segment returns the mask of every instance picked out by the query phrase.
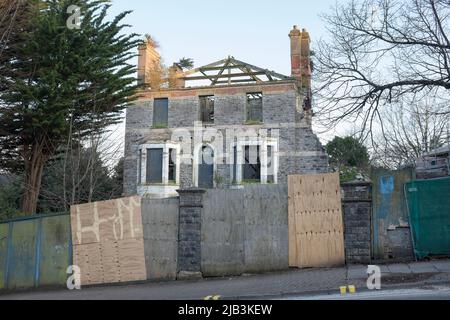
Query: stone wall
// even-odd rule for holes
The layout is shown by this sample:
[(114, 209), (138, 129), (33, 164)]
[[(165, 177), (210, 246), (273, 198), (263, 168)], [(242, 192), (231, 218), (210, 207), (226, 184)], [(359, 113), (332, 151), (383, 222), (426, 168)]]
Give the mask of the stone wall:
[(343, 195), (342, 199), (343, 203), (344, 227), (344, 234), (346, 261), (348, 263), (370, 263), (372, 254), (371, 249), (371, 219), (372, 215), (371, 202), (371, 183), (367, 182), (362, 182), (358, 183), (346, 183), (341, 186)]
[(178, 262), (177, 266), (178, 278), (191, 277), (201, 277), (201, 261), (202, 257), (201, 253), (202, 233), (202, 226), (203, 196), (206, 190), (196, 189), (190, 189), (188, 190), (179, 190), (179, 221), (178, 244)]
[[(236, 189), (214, 190), (186, 189), (179, 191), (179, 197), (159, 200), (142, 198), (142, 207), (145, 251), (148, 279), (153, 280), (199, 277), (209, 277), (239, 275), (246, 273), (261, 273), (288, 269), (288, 194), (286, 185), (247, 185)], [(342, 191), (346, 256), (346, 263), (371, 263), (371, 183), (352, 183), (342, 185)]]

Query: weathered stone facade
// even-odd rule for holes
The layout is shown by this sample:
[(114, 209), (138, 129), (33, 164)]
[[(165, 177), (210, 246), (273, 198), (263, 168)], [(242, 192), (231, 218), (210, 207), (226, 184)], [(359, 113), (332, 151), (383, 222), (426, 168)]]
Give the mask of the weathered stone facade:
[[(278, 144), (278, 183), (286, 184), (288, 174), (317, 173), (328, 172), (328, 159), (320, 142), (314, 133), (303, 112), (301, 105), (302, 100), (294, 81), (281, 83), (198, 89), (161, 90), (154, 94), (148, 93), (145, 97), (127, 109), (126, 126), (126, 139), (124, 185), (125, 195), (132, 195), (138, 193), (138, 146), (148, 143), (160, 143), (168, 141), (179, 141), (180, 135), (187, 132), (194, 138), (194, 125), (199, 119), (199, 97), (206, 94), (215, 96), (215, 114), (214, 125), (201, 126), (204, 129), (217, 130), (223, 138), (223, 150), (230, 150), (229, 132), (244, 134), (238, 130), (261, 132), (275, 139)], [(246, 93), (260, 91), (263, 95), (263, 123), (256, 125), (246, 125)], [(153, 111), (153, 102), (156, 97), (168, 97), (168, 129), (152, 129)], [(217, 159), (215, 165), (215, 175), (221, 178), (215, 182), (216, 187), (229, 186), (232, 182), (232, 167), (225, 159)], [(190, 163), (183, 162), (180, 166), (180, 180), (177, 186), (181, 188), (195, 187), (194, 174), (194, 159)], [(191, 155), (194, 156), (195, 143), (191, 143)], [(199, 142), (210, 143), (211, 139), (207, 137)]]
[[(126, 126), (124, 177), (124, 194), (129, 195), (139, 194), (154, 197), (177, 196), (176, 189), (194, 187), (205, 186), (205, 176), (207, 188), (228, 188), (250, 182), (287, 184), (287, 175), (328, 172), (328, 158), (319, 140), (311, 129), (311, 87), (310, 40), (309, 33), (295, 26), (289, 35), (291, 47), (291, 73), (290, 77), (237, 60), (231, 57), (184, 73), (176, 63), (169, 70), (169, 78), (164, 87), (151, 77), (153, 69), (160, 64), (159, 54), (150, 40), (139, 47), (139, 66), (138, 77), (147, 87), (140, 95), (140, 99), (127, 109)], [(213, 164), (199, 165), (204, 148), (214, 156)], [(194, 80), (211, 81), (209, 86), (187, 86)], [(254, 164), (248, 159), (256, 149), (257, 160)], [(205, 96), (213, 97), (213, 114), (211, 118), (211, 102)], [(145, 165), (163, 162), (162, 168)], [(157, 179), (147, 177), (148, 172), (158, 175)], [(177, 179), (173, 178), (175, 168)], [(191, 76), (199, 72), (200, 76)], [(155, 181), (163, 182), (156, 185)]]

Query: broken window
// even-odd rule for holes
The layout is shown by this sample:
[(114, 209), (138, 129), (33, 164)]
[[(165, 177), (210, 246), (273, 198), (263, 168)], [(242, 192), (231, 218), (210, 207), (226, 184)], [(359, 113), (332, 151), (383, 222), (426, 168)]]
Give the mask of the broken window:
[(206, 189), (210, 189), (214, 187), (214, 150), (209, 146), (202, 146), (199, 159), (198, 170), (198, 187)]
[(175, 185), (180, 181), (178, 181), (180, 169), (180, 163), (179, 159), (180, 155), (180, 147), (178, 144), (168, 143), (157, 143), (155, 144), (144, 144), (139, 147), (139, 153), (138, 168), (137, 172), (139, 176), (138, 180), (138, 184), (142, 186), (149, 186), (162, 184), (165, 185)]
[(204, 123), (214, 123), (214, 96), (201, 96), (200, 99), (200, 121)]
[(256, 146), (245, 146), (244, 151), (243, 177), (244, 182), (261, 182), (261, 172), (260, 149), (260, 145)]
[(153, 116), (153, 127), (158, 128), (166, 128), (168, 125), (168, 99), (166, 98), (162, 98), (160, 99), (154, 99)]
[(163, 148), (160, 149), (147, 149), (147, 155), (146, 178), (146, 183), (163, 183)]
[(247, 96), (247, 122), (251, 122), (262, 123), (263, 121), (263, 112), (262, 93), (248, 93)]
[(138, 184), (141, 184), (142, 182), (142, 151), (143, 150), (139, 149), (138, 158)]
[(237, 148), (235, 145), (233, 148), (233, 168), (232, 166), (233, 173), (232, 171), (233, 181), (232, 179), (233, 184), (236, 184), (238, 180), (237, 175), (237, 167), (238, 161), (237, 156), (238, 158)]
[(275, 183), (275, 179), (274, 156), (274, 147), (269, 145), (267, 148), (267, 183)]
[(176, 153), (177, 153), (176, 149), (169, 149), (169, 168), (168, 179), (170, 183), (176, 183)]

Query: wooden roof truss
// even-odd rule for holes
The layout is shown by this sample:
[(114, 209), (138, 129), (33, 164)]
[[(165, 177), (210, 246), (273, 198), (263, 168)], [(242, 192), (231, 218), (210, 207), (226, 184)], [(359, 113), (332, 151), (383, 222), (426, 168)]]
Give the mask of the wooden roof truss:
[(244, 84), (247, 83), (261, 83), (288, 80), (292, 80), (293, 78), (265, 69), (237, 60), (233, 57), (231, 57), (185, 72), (183, 79), (186, 81), (210, 81), (210, 86), (223, 85), (228, 85), (240, 83)]

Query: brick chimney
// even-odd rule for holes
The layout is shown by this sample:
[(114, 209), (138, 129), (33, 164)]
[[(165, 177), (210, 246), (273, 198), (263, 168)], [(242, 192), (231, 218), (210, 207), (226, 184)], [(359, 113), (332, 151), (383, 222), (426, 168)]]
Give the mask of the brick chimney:
[(161, 59), (159, 54), (156, 50), (155, 44), (151, 40), (147, 39), (142, 44), (138, 46), (138, 52), (139, 56), (138, 61), (138, 84), (146, 84), (154, 88), (160, 86), (162, 74)]
[(172, 67), (169, 68), (169, 88), (184, 88), (185, 86), (185, 80), (183, 79), (184, 75), (183, 69), (177, 64), (175, 62)]
[(301, 32), (295, 24), (289, 35), (290, 39), (291, 47), (291, 76), (295, 78), (300, 81), (302, 77), (301, 72), (301, 53), (302, 55), (301, 46), (301, 42), (302, 34)]
[(312, 72), (311, 69), (310, 46), (310, 38), (309, 34), (305, 28), (301, 32), (295, 24), (289, 35), (291, 44), (291, 76), (297, 79), (299, 87), (306, 97), (305, 102), (305, 109), (311, 109), (311, 76)]
[(312, 73), (311, 66), (311, 62), (310, 41), (311, 43), (309, 32), (305, 29), (304, 28), (302, 32), (301, 43), (301, 57), (302, 79), (302, 87), (306, 88), (311, 91), (311, 77)]

